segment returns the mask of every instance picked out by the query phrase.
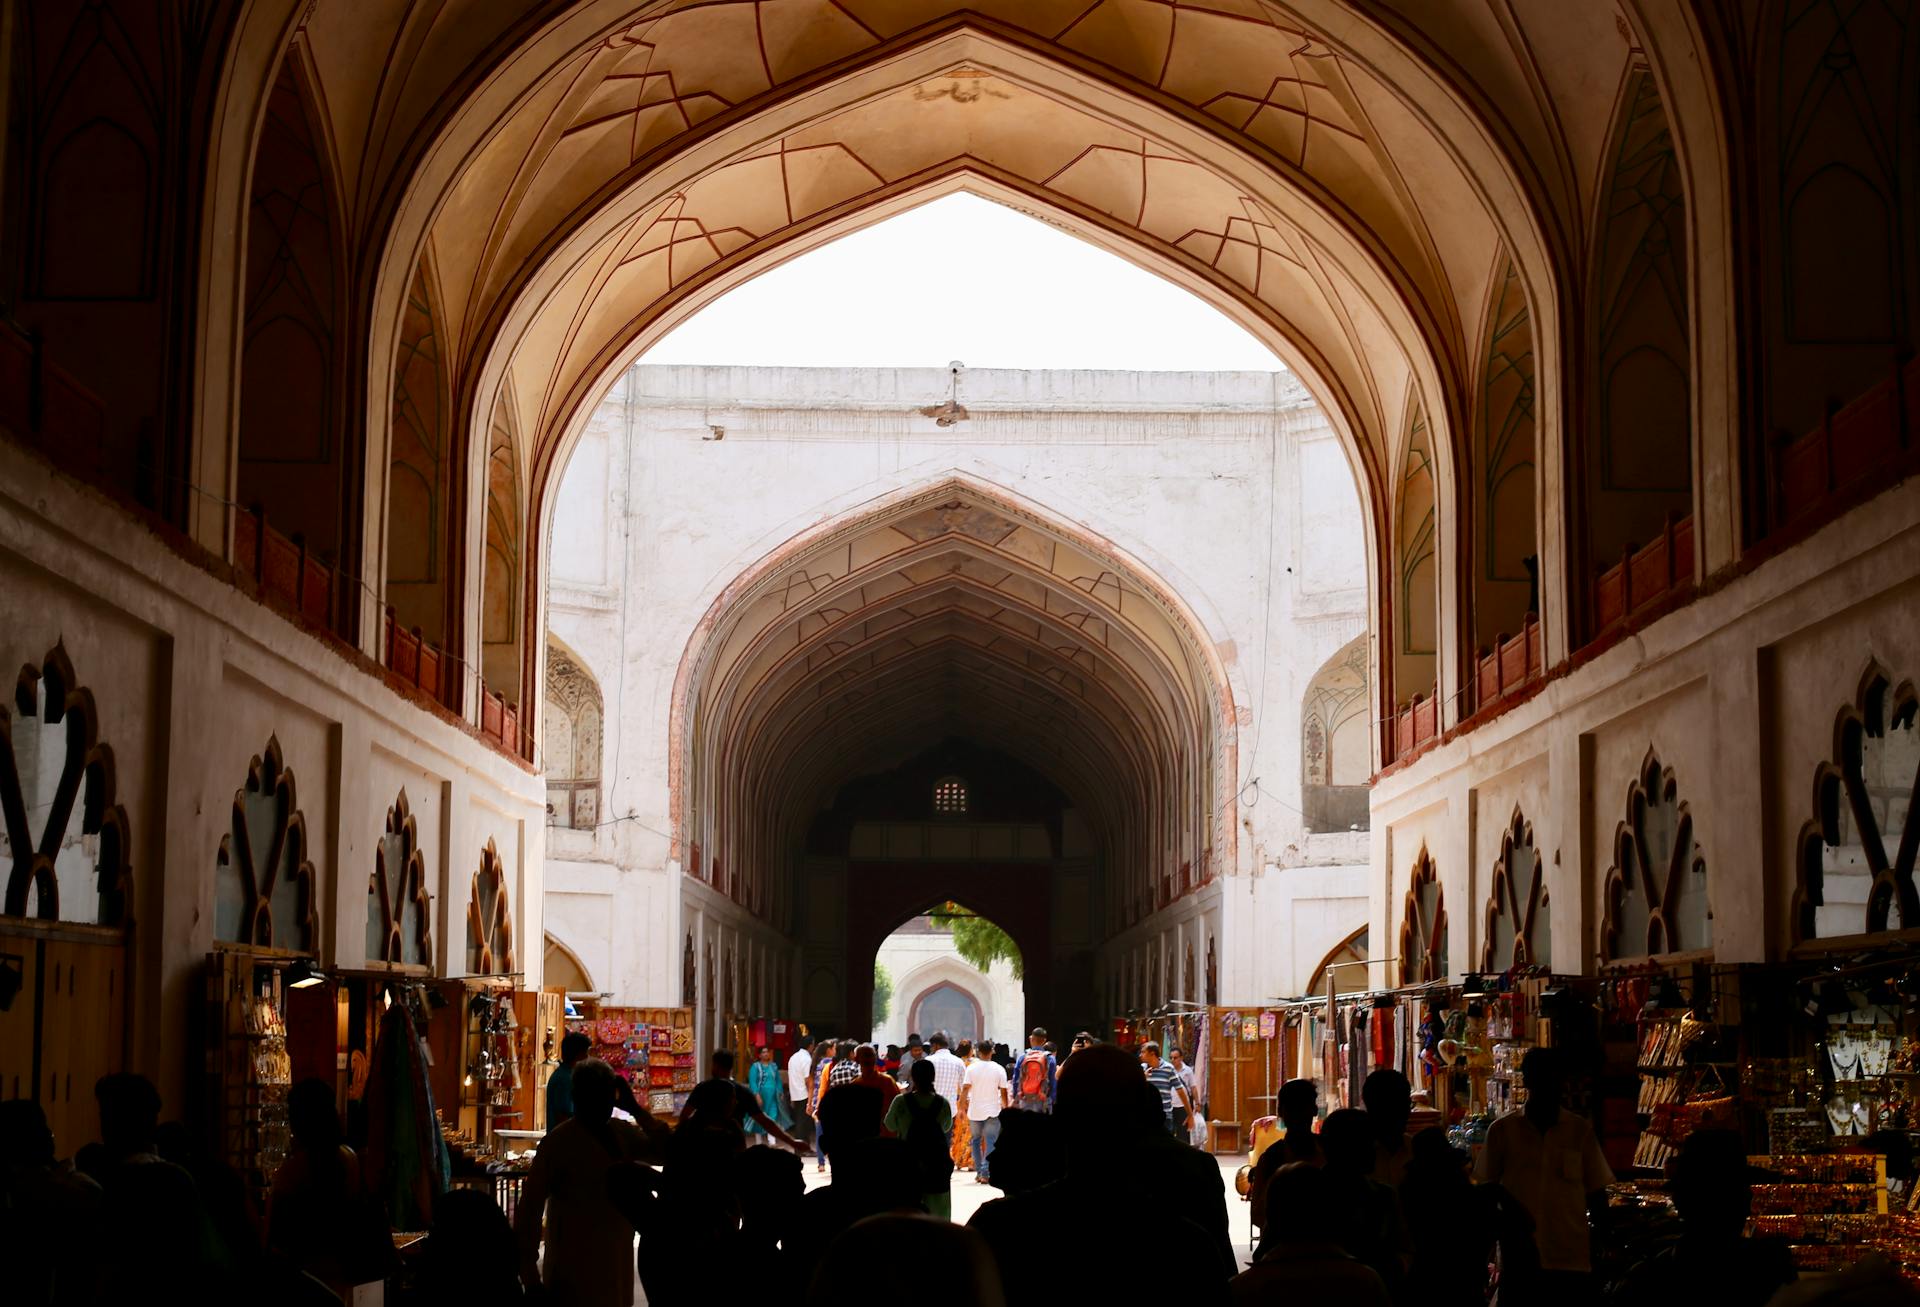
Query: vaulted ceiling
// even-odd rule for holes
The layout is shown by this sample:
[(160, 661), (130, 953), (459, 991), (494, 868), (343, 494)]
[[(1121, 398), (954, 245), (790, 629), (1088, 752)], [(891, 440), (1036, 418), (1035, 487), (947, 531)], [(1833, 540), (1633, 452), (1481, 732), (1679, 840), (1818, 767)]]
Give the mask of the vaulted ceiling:
[(1129, 842), (1179, 864), (1232, 837), (1231, 822), (1206, 830), (1195, 814), (1221, 811), (1223, 687), (1187, 613), (1149, 577), (1081, 533), (963, 482), (948, 481), (834, 524), (764, 560), (719, 601), (684, 664), (676, 694), (676, 756), (690, 760), (674, 800), (694, 858), (706, 866), (765, 865), (760, 840), (808, 819), (839, 785), (885, 758), (910, 755), (931, 741), (958, 734), (1004, 750), (1058, 782), (1109, 839), (1121, 864)]

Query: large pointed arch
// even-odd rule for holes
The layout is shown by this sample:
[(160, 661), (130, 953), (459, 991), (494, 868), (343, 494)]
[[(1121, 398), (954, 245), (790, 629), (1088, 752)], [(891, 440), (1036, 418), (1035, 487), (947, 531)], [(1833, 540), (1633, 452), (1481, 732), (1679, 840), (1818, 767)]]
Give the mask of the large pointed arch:
[(669, 779), (675, 855), (690, 873), (758, 910), (777, 912), (786, 889), (772, 873), (795, 828), (864, 760), (892, 754), (957, 725), (989, 725), (998, 744), (1059, 781), (1101, 826), (1110, 878), (1139, 890), (1139, 903), (1162, 903), (1235, 861), (1231, 796), (1236, 764), (1236, 719), (1224, 667), (1191, 608), (1142, 564), (1107, 541), (997, 487), (957, 475), (888, 496), (786, 541), (724, 587), (694, 631), (677, 672), (670, 720)]

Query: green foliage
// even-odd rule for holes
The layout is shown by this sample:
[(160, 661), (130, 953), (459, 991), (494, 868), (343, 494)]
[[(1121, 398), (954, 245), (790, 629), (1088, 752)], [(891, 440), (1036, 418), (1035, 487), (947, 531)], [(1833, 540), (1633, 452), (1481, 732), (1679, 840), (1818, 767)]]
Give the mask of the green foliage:
[(936, 922), (952, 932), (957, 951), (963, 959), (983, 972), (987, 971), (996, 960), (1005, 959), (1010, 961), (1015, 979), (1024, 980), (1023, 960), (1019, 948), (1005, 931), (990, 921), (955, 903), (948, 903), (941, 912), (934, 914)]
[(874, 967), (873, 986), (873, 1022), (876, 1027), (885, 1021), (890, 1009), (894, 986), (892, 978), (888, 970), (876, 960)]

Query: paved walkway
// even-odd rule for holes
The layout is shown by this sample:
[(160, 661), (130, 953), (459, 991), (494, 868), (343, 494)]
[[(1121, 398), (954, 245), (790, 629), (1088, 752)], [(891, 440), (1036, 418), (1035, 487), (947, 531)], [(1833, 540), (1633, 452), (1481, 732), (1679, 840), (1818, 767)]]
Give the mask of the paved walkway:
[[(1230, 1232), (1239, 1262), (1243, 1267), (1250, 1258), (1250, 1207), (1233, 1189), (1234, 1174), (1246, 1160), (1245, 1154), (1217, 1156), (1226, 1191)], [(982, 1205), (1002, 1195), (996, 1187), (976, 1184), (971, 1173), (955, 1171), (951, 1189), (952, 1218), (956, 1223), (965, 1224)], [(809, 1191), (827, 1184), (832, 1176), (816, 1171), (813, 1160), (807, 1159), (804, 1177)]]

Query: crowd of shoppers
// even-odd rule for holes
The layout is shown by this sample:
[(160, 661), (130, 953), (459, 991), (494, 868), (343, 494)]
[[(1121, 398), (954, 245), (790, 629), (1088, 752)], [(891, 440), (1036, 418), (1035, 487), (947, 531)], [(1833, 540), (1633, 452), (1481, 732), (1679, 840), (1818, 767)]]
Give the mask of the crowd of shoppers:
[[(1086, 1040), (1061, 1062), (1037, 1029), (1018, 1063), (935, 1035), (895, 1060), (870, 1045), (804, 1043), (785, 1061), (759, 1054), (742, 1084), (722, 1051), (672, 1129), (637, 1106), (612, 1067), (568, 1048), (548, 1092), (565, 1107), (539, 1144), (512, 1225), (484, 1190), (439, 1194), (429, 1235), (403, 1278), (416, 1302), (489, 1305), (522, 1301), (629, 1307), (637, 1281), (653, 1305), (710, 1298), (716, 1272), (822, 1304), (844, 1298), (849, 1270), (885, 1256), (941, 1258), (939, 1301), (1054, 1307), (1067, 1268), (1076, 1300), (1138, 1293), (1142, 1276), (1175, 1275), (1183, 1300), (1250, 1307), (1331, 1297), (1352, 1307), (1581, 1307), (1601, 1301), (1588, 1254), (1611, 1177), (1587, 1122), (1564, 1108), (1565, 1071), (1552, 1049), (1527, 1053), (1525, 1110), (1496, 1122), (1471, 1178), (1468, 1158), (1435, 1127), (1410, 1136), (1411, 1088), (1396, 1071), (1374, 1072), (1360, 1108), (1318, 1117), (1312, 1082), (1289, 1081), (1278, 1095), (1286, 1135), (1260, 1159), (1251, 1194), (1260, 1236), (1245, 1267), (1235, 1258), (1219, 1161), (1186, 1145), (1174, 1113), (1197, 1108), (1182, 1059)], [(303, 1081), (288, 1096), (294, 1146), (275, 1178), (262, 1237), (254, 1237), (235, 1181), (184, 1148), (185, 1130), (160, 1123), (160, 1096), (139, 1076), (109, 1076), (96, 1087), (102, 1139), (63, 1164), (37, 1104), (0, 1103), (1, 1256), (9, 1305), (138, 1301), (331, 1303), (395, 1270), (395, 1253), (360, 1159), (343, 1140), (329, 1085)], [(1617, 1303), (1762, 1307), (1795, 1278), (1782, 1251), (1746, 1238), (1750, 1182), (1738, 1136), (1704, 1130), (1686, 1140), (1672, 1178), (1682, 1235), (1615, 1288)], [(963, 1228), (949, 1225), (957, 1122), (963, 1120), (974, 1179), (1000, 1190)], [(1833, 1282), (1850, 1303), (1913, 1303), (1896, 1281), (1859, 1274)], [(807, 1193), (799, 1154), (809, 1134), (832, 1179)]]

